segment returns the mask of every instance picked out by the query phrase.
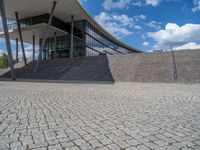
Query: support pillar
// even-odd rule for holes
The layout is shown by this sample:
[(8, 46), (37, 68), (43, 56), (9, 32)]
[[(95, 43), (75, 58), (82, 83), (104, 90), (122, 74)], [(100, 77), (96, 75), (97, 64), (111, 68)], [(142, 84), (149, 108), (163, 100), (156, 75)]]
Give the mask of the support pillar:
[(25, 65), (27, 65), (27, 61), (26, 58), (24, 45), (22, 36), (21, 27), (19, 19), (18, 12), (15, 12), (16, 20), (19, 34), (19, 36), (21, 43), (22, 52)]
[(35, 35), (33, 35), (33, 61), (35, 61)]
[(34, 71), (36, 73), (38, 69), (41, 59), (42, 55), (42, 52), (45, 46), (46, 40), (48, 36), (49, 30), (49, 28), (51, 24), (53, 17), (54, 11), (56, 7), (57, 1), (54, 1), (50, 15), (47, 27), (47, 30), (44, 38), (42, 44), (41, 48), (39, 52), (38, 58)]
[(18, 56), (19, 52), (19, 41), (17, 37), (16, 40), (16, 61), (18, 64), (19, 60), (19, 56), (18, 58), (19, 54)]
[(71, 15), (71, 43), (70, 54), (70, 58), (73, 58), (74, 56), (74, 17), (75, 16)]
[(11, 76), (12, 80), (16, 80), (16, 76), (14, 67), (14, 63), (12, 53), (11, 47), (9, 34), (8, 30), (7, 21), (5, 10), (4, 0), (0, 0), (0, 10), (2, 18), (2, 20), (4, 31), (6, 44), (7, 50), (9, 61), (11, 73)]

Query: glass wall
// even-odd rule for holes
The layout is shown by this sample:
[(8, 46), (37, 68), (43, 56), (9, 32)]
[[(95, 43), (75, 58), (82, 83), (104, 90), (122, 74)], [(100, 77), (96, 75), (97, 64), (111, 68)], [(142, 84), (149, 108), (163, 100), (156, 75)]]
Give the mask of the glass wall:
[[(90, 50), (86, 50), (87, 56), (89, 53), (89, 57), (91, 55), (96, 55), (100, 54), (104, 53), (111, 54), (122, 53), (126, 53), (130, 52), (130, 51), (126, 49), (119, 46), (107, 38), (101, 33), (97, 30), (90, 24), (87, 21), (86, 24), (86, 47), (90, 48), (88, 49)], [(91, 52), (87, 52), (92, 50), (96, 50), (95, 53)], [(97, 53), (98, 51), (98, 54)]]
[[(45, 49), (44, 47), (43, 54), (43, 59), (46, 60), (57, 58), (69, 57), (70, 56), (71, 42), (71, 23), (67, 23), (66, 30), (68, 30), (68, 34), (64, 36), (60, 36), (56, 37), (56, 39), (54, 42), (54, 37), (51, 37), (46, 40)], [(85, 56), (85, 32), (84, 34), (85, 22), (83, 21), (77, 21), (75, 22), (74, 23), (74, 57), (78, 57)], [(42, 39), (41, 42), (42, 44)]]
[[(97, 56), (103, 54), (109, 54), (111, 55), (119, 53), (129, 53), (130, 51), (126, 49), (119, 46), (107, 38), (86, 21), (82, 20), (83, 21), (75, 21), (74, 24), (74, 57), (89, 56)], [(69, 57), (70, 52), (71, 38), (71, 23), (66, 23), (67, 26), (66, 30), (70, 34), (63, 36), (57, 37), (56, 40), (56, 48), (53, 43), (54, 43), (54, 38), (49, 38), (46, 43), (44, 51), (44, 59), (52, 59), (56, 57)]]

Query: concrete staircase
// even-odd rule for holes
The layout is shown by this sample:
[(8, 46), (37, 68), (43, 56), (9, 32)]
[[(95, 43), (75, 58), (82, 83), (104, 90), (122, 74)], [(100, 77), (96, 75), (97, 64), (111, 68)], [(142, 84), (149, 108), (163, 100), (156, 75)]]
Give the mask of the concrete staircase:
[[(176, 67), (177, 75), (177, 81), (174, 81), (174, 66), (171, 52), (164, 52), (148, 53), (119, 55), (105, 56), (90, 57), (70, 59), (67, 58), (54, 60), (42, 61), (39, 70), (35, 75), (33, 72), (35, 66), (35, 62), (30, 62), (27, 66), (17, 65), (17, 78), (30, 79), (60, 80), (81, 81), (111, 81), (144, 82), (150, 82), (157, 83), (164, 82), (169, 83), (173, 82), (182, 83), (200, 83), (200, 50), (190, 50), (186, 51), (178, 51), (174, 52), (175, 63)], [(7, 70), (1, 71), (0, 69), (0, 78), (10, 78), (10, 74)]]
[[(83, 81), (113, 81), (113, 79), (109, 69), (107, 57), (105, 56), (98, 56), (100, 57), (95, 57), (79, 58), (71, 59), (67, 58), (52, 60), (41, 61), (39, 69), (37, 73), (34, 73), (34, 69), (36, 62), (31, 62), (26, 66), (21, 67), (16, 69), (17, 78), (26, 79), (35, 79), (56, 80), (69, 80), (74, 81), (72, 80)], [(10, 78), (10, 72), (5, 72), (7, 73), (5, 73), (1, 75), (0, 73), (0, 78)]]

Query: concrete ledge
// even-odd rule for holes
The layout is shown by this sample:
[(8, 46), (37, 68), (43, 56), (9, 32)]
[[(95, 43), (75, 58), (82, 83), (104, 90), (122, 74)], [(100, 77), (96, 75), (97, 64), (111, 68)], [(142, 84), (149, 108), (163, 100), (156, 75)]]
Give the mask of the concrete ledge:
[(62, 83), (77, 84), (106, 84), (111, 85), (115, 83), (114, 81), (85, 81), (69, 80), (51, 80), (35, 79), (18, 79), (15, 81), (11, 80), (13, 79), (5, 78), (0, 78), (0, 81), (4, 81), (15, 82), (27, 82), (42, 83)]

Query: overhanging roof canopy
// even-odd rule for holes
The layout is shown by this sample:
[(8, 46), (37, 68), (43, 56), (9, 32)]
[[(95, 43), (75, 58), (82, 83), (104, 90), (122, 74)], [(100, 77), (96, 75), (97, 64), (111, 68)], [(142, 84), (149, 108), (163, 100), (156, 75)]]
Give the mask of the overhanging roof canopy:
[[(128, 46), (115, 38), (101, 27), (95, 20), (91, 18), (91, 17), (84, 9), (79, 3), (77, 0), (57, 0), (57, 5), (54, 14), (54, 16), (66, 22), (70, 22), (70, 16), (74, 14), (74, 20), (81, 20), (85, 19), (104, 35), (114, 42), (122, 47), (123, 47), (132, 51), (139, 52), (141, 52), (140, 51), (134, 48)], [(50, 13), (53, 3), (56, 0), (3, 0), (5, 1), (5, 5), (7, 18), (14, 19), (15, 19), (15, 12), (19, 12), (19, 17), (20, 19), (29, 17), (34, 16), (42, 15), (43, 14)]]

